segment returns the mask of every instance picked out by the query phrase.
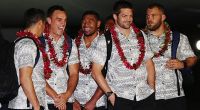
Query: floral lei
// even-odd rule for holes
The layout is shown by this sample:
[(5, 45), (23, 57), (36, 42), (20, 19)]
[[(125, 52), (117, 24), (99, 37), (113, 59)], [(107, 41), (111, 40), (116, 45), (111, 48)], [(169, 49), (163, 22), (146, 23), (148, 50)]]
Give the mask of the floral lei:
[[(77, 46), (78, 50), (78, 55), (80, 61), (80, 54), (79, 49), (81, 43), (81, 39), (83, 35), (83, 34), (80, 30), (78, 33), (78, 36), (75, 40), (75, 42)], [(81, 63), (81, 61), (79, 64), (79, 67), (80, 65), (79, 70), (80, 72), (86, 75), (86, 74), (90, 74), (91, 72), (92, 64), (90, 61), (89, 69), (84, 69)]]
[(158, 57), (162, 55), (163, 55), (164, 52), (168, 49), (168, 45), (170, 41), (170, 34), (171, 36), (170, 32), (171, 32), (169, 25), (165, 22), (164, 28), (167, 30), (164, 31), (165, 37), (165, 39), (163, 47), (157, 52), (154, 53), (154, 57)]
[(67, 36), (65, 32), (64, 33), (64, 41), (62, 46), (63, 52), (62, 51), (63, 57), (60, 61), (59, 61), (56, 55), (57, 55), (55, 51), (54, 47), (52, 43), (52, 41), (49, 36), (49, 34), (48, 25), (46, 25), (44, 33), (45, 37), (46, 40), (47, 38), (47, 42), (49, 46), (50, 58), (54, 63), (55, 64), (59, 67), (63, 67), (67, 62), (67, 54), (66, 54), (68, 50), (69, 47), (67, 43)]
[(52, 71), (50, 67), (49, 69), (50, 63), (50, 61), (46, 52), (45, 53), (45, 48), (43, 44), (41, 43), (39, 39), (34, 36), (31, 32), (21, 31), (20, 31), (15, 34), (19, 37), (29, 37), (33, 39), (36, 43), (39, 49), (42, 53), (43, 60), (44, 66), (44, 75), (45, 79), (49, 79), (51, 76)]
[(136, 70), (141, 64), (144, 58), (145, 52), (144, 39), (142, 34), (140, 30), (132, 23), (131, 26), (136, 34), (136, 35), (138, 42), (140, 54), (139, 53), (138, 61), (132, 65), (128, 62), (124, 54), (123, 49), (119, 46), (121, 45), (119, 40), (117, 36), (117, 32), (115, 31), (115, 27), (111, 28), (111, 31), (110, 29), (114, 42), (116, 47), (119, 55), (121, 59), (121, 60), (125, 66), (125, 67), (129, 69), (133, 69)]

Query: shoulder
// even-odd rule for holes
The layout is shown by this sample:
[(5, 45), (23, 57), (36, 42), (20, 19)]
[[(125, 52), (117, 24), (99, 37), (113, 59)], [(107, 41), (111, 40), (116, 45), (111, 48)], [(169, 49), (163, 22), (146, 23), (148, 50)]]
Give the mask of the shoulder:
[(15, 43), (15, 49), (24, 49), (29, 50), (27, 49), (32, 49), (36, 48), (36, 45), (32, 39), (28, 38), (24, 38), (22, 39), (18, 39), (14, 41)]
[(106, 44), (106, 41), (105, 36), (106, 35), (102, 34), (97, 38), (96, 43), (99, 45)]
[[(172, 31), (172, 36), (175, 34), (177, 34), (180, 36), (180, 41), (184, 40), (188, 40), (188, 39), (187, 35), (184, 34), (180, 32), (176, 31)], [(173, 34), (173, 33), (174, 33), (174, 34)]]

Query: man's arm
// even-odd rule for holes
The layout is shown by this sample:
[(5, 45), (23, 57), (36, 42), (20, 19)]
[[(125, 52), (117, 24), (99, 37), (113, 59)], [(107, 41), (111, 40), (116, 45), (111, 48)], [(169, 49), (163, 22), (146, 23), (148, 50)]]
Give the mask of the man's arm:
[(40, 105), (35, 92), (32, 80), (32, 74), (33, 68), (31, 67), (22, 67), (24, 68), (20, 68), (19, 71), (20, 83), (25, 94), (30, 102), (34, 108), (34, 110), (38, 110), (40, 109)]
[[(103, 68), (103, 66), (99, 64), (93, 62), (92, 69), (92, 75), (94, 79), (102, 90), (105, 92), (103, 93), (111, 92), (112, 90), (111, 89), (108, 85), (104, 77), (103, 76), (102, 72), (101, 71)], [(114, 105), (115, 97), (115, 95), (113, 94), (109, 97), (108, 97), (111, 103)]]
[(185, 59), (187, 60), (183, 61), (182, 61), (184, 65), (184, 69), (185, 68), (191, 67), (196, 64), (197, 60), (197, 57), (195, 56), (193, 57), (189, 57)]
[(148, 61), (147, 59), (146, 66), (148, 75), (147, 76), (147, 81), (151, 88), (153, 88), (155, 91), (155, 71), (154, 64), (152, 60), (153, 59), (149, 59)]
[(56, 91), (51, 88), (47, 81), (46, 82), (46, 89), (45, 87), (47, 95), (50, 96), (54, 101), (56, 99), (57, 95)]
[(170, 69), (176, 69), (189, 68), (193, 66), (195, 63), (196, 65), (197, 59), (197, 58), (195, 55), (194, 57), (190, 57), (186, 58), (187, 59), (183, 61), (176, 59), (171, 59), (166, 62), (166, 67)]
[(67, 89), (65, 93), (60, 94), (62, 98), (66, 101), (64, 102), (67, 102), (69, 98), (70, 98), (74, 91), (77, 85), (78, 81), (78, 76), (79, 78), (78, 74), (79, 68), (79, 64), (77, 63), (75, 64), (73, 64), (69, 65), (69, 76)]
[(101, 89), (102, 88), (98, 87), (95, 92), (94, 94), (91, 98), (85, 105), (85, 109), (89, 110), (93, 110), (95, 108), (96, 104), (97, 101), (102, 97), (104, 93)]
[(46, 89), (45, 87), (47, 95), (51, 97), (54, 101), (56, 107), (60, 110), (67, 108), (66, 107), (66, 103), (62, 101), (63, 100), (59, 97), (58, 96), (58, 95), (54, 89), (49, 85), (47, 81), (46, 82)]

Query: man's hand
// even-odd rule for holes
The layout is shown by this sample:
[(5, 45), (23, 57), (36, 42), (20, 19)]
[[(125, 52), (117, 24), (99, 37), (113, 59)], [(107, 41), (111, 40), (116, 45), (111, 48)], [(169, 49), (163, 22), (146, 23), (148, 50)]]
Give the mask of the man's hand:
[(166, 66), (168, 69), (172, 69), (172, 70), (176, 69), (180, 69), (184, 68), (184, 62), (181, 61), (177, 59), (171, 59), (166, 62)]
[(109, 98), (108, 96), (108, 99), (112, 105), (113, 107), (115, 103), (115, 94), (113, 92), (112, 94)]
[(68, 98), (67, 94), (63, 93), (59, 94), (58, 93), (57, 99), (55, 101), (55, 106), (60, 110), (66, 110), (67, 108), (66, 104), (68, 100), (69, 96)]
[(89, 100), (85, 105), (84, 109), (87, 110), (94, 110), (96, 105), (97, 104), (93, 101)]
[(76, 100), (75, 101), (73, 104), (73, 110), (81, 110), (81, 106), (79, 102)]

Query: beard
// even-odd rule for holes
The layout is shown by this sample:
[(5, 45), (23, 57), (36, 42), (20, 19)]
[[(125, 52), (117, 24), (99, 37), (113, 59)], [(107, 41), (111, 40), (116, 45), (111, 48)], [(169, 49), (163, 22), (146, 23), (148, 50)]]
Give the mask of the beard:
[(154, 25), (152, 24), (147, 24), (147, 26), (148, 30), (153, 31), (157, 30), (161, 25), (163, 23), (159, 22)]
[(96, 31), (92, 32), (83, 32), (85, 37), (92, 36)]
[(128, 29), (131, 27), (131, 22), (124, 22), (122, 23), (118, 21), (118, 24), (121, 28)]

